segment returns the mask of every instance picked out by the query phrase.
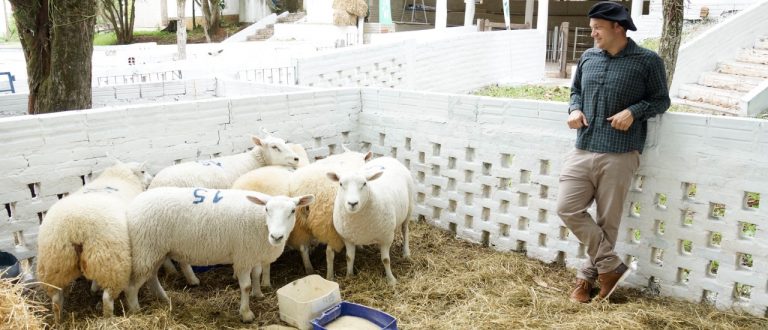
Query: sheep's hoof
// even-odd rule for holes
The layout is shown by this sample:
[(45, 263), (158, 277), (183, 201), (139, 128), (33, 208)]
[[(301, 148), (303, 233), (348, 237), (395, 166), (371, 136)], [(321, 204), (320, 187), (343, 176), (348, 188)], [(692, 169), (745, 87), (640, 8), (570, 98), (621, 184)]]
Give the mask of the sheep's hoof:
[(251, 292), (250, 296), (253, 297), (260, 298), (264, 298), (264, 294), (261, 292), (255, 291), (255, 290)]
[(247, 312), (243, 313), (241, 313), (241, 321), (244, 323), (250, 323), (254, 321), (255, 317), (254, 313), (252, 311), (248, 310)]
[(397, 283), (397, 280), (394, 278), (388, 278), (387, 281), (390, 286), (395, 287)]

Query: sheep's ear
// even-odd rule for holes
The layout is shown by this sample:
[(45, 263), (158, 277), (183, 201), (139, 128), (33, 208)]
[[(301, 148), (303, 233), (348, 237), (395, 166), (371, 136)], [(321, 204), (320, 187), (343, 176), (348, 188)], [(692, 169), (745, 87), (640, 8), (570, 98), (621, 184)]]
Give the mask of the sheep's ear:
[(334, 172), (329, 172), (326, 174), (329, 179), (335, 182), (338, 182), (339, 180), (339, 179), (338, 175)]
[(293, 199), (297, 206), (297, 207), (306, 206), (313, 203), (315, 199), (314, 195), (310, 194), (309, 195), (305, 195), (300, 197), (294, 198)]
[(262, 146), (263, 144), (262, 139), (257, 136), (253, 135), (251, 137), (254, 144), (258, 146)]
[(373, 155), (371, 151), (370, 151), (366, 153), (364, 157), (364, 161), (366, 162), (370, 160), (371, 160)]
[(384, 173), (383, 170), (379, 169), (377, 169), (377, 170), (369, 172), (366, 177), (367, 181), (370, 181), (378, 179)]
[(251, 193), (254, 195), (250, 195), (246, 196), (247, 199), (252, 202), (258, 205), (262, 205), (262, 206), (266, 205), (271, 198), (271, 196), (264, 194), (253, 192)]

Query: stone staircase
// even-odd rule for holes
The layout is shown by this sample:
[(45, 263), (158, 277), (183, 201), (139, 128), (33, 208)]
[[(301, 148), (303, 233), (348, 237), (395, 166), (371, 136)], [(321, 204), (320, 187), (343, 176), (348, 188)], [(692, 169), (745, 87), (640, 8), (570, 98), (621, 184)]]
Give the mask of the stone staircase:
[[(267, 40), (273, 36), (274, 32), (274, 24), (268, 24), (265, 28), (257, 30), (253, 35), (247, 37), (247, 41), (263, 41)], [(305, 17), (307, 13), (301, 12), (295, 13), (290, 13), (284, 17), (280, 17), (277, 19), (277, 23), (294, 23), (299, 20)]]
[(681, 86), (678, 92), (676, 103), (699, 109), (709, 113), (727, 115), (739, 115), (739, 102), (742, 96), (768, 78), (768, 35), (758, 38), (753, 48), (745, 48), (733, 59), (718, 62), (715, 71), (702, 73), (696, 84), (688, 84)]

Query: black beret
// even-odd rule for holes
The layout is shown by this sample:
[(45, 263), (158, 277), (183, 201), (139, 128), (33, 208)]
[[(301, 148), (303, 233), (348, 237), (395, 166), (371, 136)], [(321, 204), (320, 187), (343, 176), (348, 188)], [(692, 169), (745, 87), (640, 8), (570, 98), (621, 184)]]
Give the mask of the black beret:
[(629, 10), (624, 6), (618, 3), (610, 1), (604, 1), (596, 4), (591, 8), (588, 14), (588, 18), (594, 18), (603, 19), (619, 23), (623, 27), (627, 30), (637, 31), (637, 29), (634, 24), (629, 13)]

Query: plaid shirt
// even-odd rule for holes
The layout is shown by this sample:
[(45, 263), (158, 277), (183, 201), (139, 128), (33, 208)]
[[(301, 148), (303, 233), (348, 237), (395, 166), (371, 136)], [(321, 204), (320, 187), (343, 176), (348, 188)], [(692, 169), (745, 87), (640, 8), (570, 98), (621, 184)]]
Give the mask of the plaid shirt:
[[(581, 110), (587, 118), (588, 126), (578, 129), (576, 148), (599, 153), (623, 153), (637, 150), (642, 153), (647, 133), (647, 119), (666, 111), (670, 105), (670, 101), (665, 73), (664, 63), (656, 53), (639, 46), (629, 37), (627, 46), (615, 56), (611, 56), (608, 52), (597, 48), (592, 48), (584, 52), (579, 62), (572, 85), (569, 113), (574, 110)], [(635, 119), (627, 131), (620, 131), (613, 128), (607, 118), (625, 109), (629, 109)]]

